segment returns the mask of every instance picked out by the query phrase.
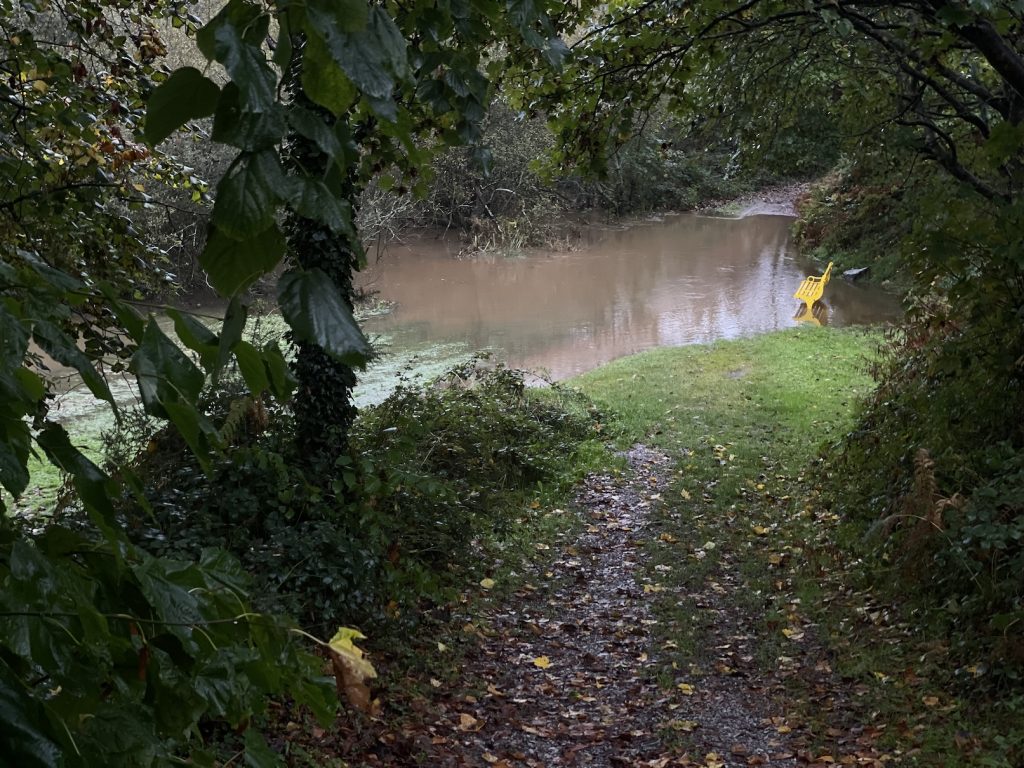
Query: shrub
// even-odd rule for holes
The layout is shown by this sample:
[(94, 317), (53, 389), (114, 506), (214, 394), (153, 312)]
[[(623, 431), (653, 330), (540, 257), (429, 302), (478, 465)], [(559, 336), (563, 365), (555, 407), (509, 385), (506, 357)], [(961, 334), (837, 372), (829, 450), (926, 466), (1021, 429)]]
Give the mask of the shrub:
[[(292, 440), (291, 415), (285, 410), (267, 410), (259, 429), (237, 432), (234, 445), (206, 477), (180, 441), (160, 432), (135, 464), (149, 499), (151, 514), (129, 505), (128, 512), (136, 539), (155, 554), (193, 556), (204, 547), (219, 546), (235, 554), (254, 578), (256, 600), (261, 609), (287, 612), (318, 632), (342, 624), (363, 626), (379, 634), (398, 617), (412, 621), (410, 608), (441, 598), (461, 570), (481, 558), (480, 542), (509, 529), (513, 518), (543, 489), (565, 488), (572, 477), (577, 446), (591, 436), (596, 413), (582, 397), (555, 387), (554, 395), (538, 396), (526, 390), (523, 372), (487, 367), (475, 360), (424, 386), (401, 385), (386, 401), (361, 413), (347, 447), (340, 447), (331, 471), (310, 470)], [(230, 388), (207, 401), (211, 419), (221, 421), (239, 409)]]

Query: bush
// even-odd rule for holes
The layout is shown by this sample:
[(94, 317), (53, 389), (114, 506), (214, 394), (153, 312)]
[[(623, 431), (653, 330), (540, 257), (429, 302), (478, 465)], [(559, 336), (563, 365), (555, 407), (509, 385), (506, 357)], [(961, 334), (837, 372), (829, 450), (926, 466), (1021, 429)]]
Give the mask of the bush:
[[(555, 395), (539, 396), (526, 390), (523, 372), (483, 367), (477, 359), (420, 388), (405, 384), (381, 404), (360, 414), (347, 448), (340, 447), (332, 472), (313, 474), (292, 442), (292, 418), (286, 410), (267, 410), (255, 428), (236, 431), (234, 446), (206, 477), (179, 440), (161, 432), (136, 462), (153, 513), (129, 508), (135, 539), (155, 554), (193, 556), (204, 547), (219, 546), (235, 554), (255, 579), (257, 602), (262, 609), (286, 612), (318, 632), (341, 624), (361, 626), (379, 634), (398, 617), (411, 621), (413, 609), (442, 598), (462, 569), (480, 560), (482, 541), (508, 530), (515, 515), (543, 489), (565, 489), (571, 479), (578, 445), (590, 437), (596, 414), (583, 397), (555, 388)], [(222, 421), (239, 408), (230, 388), (207, 401), (211, 419)]]
[(866, 541), (873, 547), (881, 539), (879, 554), (884, 563), (897, 563), (905, 576), (900, 585), (911, 595), (939, 608), (949, 630), (960, 638), (964, 659), (983, 660), (1001, 679), (1022, 682), (1020, 671), (1024, 655), (1024, 422), (1011, 414), (1024, 414), (1024, 381), (1019, 368), (1006, 360), (1022, 351), (1021, 329), (997, 315), (992, 325), (963, 323), (946, 303), (937, 301), (919, 304), (908, 327), (891, 333), (875, 373), (880, 385), (862, 415), (857, 430), (848, 437), (836, 473), (844, 479), (834, 495), (846, 518), (870, 533)]

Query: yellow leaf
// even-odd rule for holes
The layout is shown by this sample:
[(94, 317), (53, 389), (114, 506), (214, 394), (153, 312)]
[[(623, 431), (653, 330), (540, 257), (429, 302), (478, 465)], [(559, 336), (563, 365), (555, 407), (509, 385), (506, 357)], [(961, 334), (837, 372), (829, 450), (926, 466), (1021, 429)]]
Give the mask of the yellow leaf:
[(354, 644), (354, 640), (366, 639), (365, 635), (353, 628), (341, 627), (332, 638), (329, 643), (329, 648), (343, 658), (348, 665), (364, 679), (376, 678), (377, 674), (371, 663), (366, 660), (364, 652)]
[(752, 529), (756, 535), (761, 536), (765, 536), (770, 532), (768, 528), (758, 525), (753, 525)]
[(539, 668), (546, 669), (550, 667), (551, 663), (550, 659), (546, 656), (540, 656), (533, 659), (533, 664)]
[(540, 504), (539, 500), (535, 500), (530, 503), (530, 508), (535, 510), (540, 508), (541, 504)]
[(678, 540), (675, 537), (668, 533), (662, 533), (659, 538), (661, 542), (670, 543), (674, 543)]
[(339, 693), (343, 692), (351, 706), (372, 715), (376, 705), (371, 701), (369, 688), (366, 681), (377, 676), (376, 672), (370, 663), (364, 656), (364, 652), (353, 643), (357, 639), (365, 639), (364, 635), (354, 628), (341, 627), (328, 644), (331, 655), (332, 665)]
[(482, 588), (486, 590), (490, 590), (494, 587), (496, 582), (490, 578), (483, 578), (479, 583)]
[(669, 725), (673, 730), (685, 732), (691, 732), (700, 725), (698, 722), (693, 720), (674, 720), (669, 723)]
[(689, 696), (695, 694), (695, 688), (691, 684), (685, 683), (681, 683), (676, 686), (683, 694)]
[(447, 647), (444, 643), (440, 642), (437, 642), (437, 649), (439, 652), (443, 652), (447, 651)]
[(689, 492), (687, 490), (683, 489), (680, 492), (681, 497), (685, 500), (690, 500), (691, 496)]
[(804, 632), (798, 629), (789, 628), (785, 628), (781, 631), (786, 637), (792, 640), (797, 641), (801, 640), (805, 637)]

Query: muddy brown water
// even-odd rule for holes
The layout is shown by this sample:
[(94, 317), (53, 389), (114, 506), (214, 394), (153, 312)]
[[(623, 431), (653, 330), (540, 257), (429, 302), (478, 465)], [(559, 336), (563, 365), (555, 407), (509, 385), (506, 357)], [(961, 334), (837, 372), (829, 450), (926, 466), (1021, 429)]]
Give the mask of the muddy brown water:
[[(360, 282), (396, 304), (393, 313), (366, 321), (367, 332), (384, 334), (399, 349), (446, 342), (460, 342), (470, 349), (490, 349), (512, 366), (547, 370), (555, 380), (571, 377), (617, 358), (660, 346), (677, 346), (757, 334), (798, 325), (794, 317), (801, 303), (791, 297), (803, 278), (821, 270), (799, 256), (789, 237), (792, 217), (762, 214), (735, 219), (679, 214), (628, 228), (596, 228), (587, 233), (580, 249), (567, 252), (532, 252), (517, 256), (458, 257), (459, 244), (425, 235), (391, 247), (363, 274)], [(821, 323), (839, 326), (896, 320), (901, 310), (895, 298), (874, 287), (854, 284), (837, 277), (827, 285)]]

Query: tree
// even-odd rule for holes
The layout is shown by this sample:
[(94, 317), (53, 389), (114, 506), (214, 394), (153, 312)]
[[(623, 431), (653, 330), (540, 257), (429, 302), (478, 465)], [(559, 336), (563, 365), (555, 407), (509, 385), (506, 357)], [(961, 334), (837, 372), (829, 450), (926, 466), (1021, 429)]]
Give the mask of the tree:
[[(148, 414), (171, 421), (201, 461), (221, 447), (221, 435), (196, 403), (205, 384), (233, 358), (251, 390), (286, 398), (292, 386), (282, 352), (274, 345), (259, 350), (242, 339), (245, 288), (283, 263), (290, 243), (294, 250), (279, 285), (279, 302), (300, 352), (299, 413), (306, 407), (305, 430), (336, 429), (335, 446), (344, 444), (352, 366), (366, 358), (366, 343), (351, 316), (351, 273), (362, 257), (352, 223), (352, 201), (360, 186), (386, 169), (414, 184), (432, 146), (474, 141), (504, 49), (556, 63), (564, 50), (539, 2), (368, 3), (364, 0), (263, 3), (231, 0), (206, 24), (181, 12), (177, 3), (86, 0), (41, 11), (42, 4), (0, 4), (5, 69), (1, 166), (8, 182), (0, 201), (0, 485), (16, 496), (27, 486), (29, 457), (37, 449), (71, 477), (93, 527), (80, 532), (53, 524), (39, 537), (0, 519), (0, 737), (4, 756), (24, 765), (164, 765), (181, 759), (210, 760), (199, 737), (198, 721), (210, 717), (241, 728), (272, 693), (285, 693), (325, 716), (332, 710), (314, 663), (287, 621), (247, 610), (244, 575), (224, 553), (208, 551), (197, 564), (154, 557), (128, 542), (112, 501), (126, 491), (82, 454), (62, 426), (48, 417), (46, 403), (54, 382), (32, 342), (59, 362), (75, 367), (96, 396), (112, 402), (104, 371), (128, 369), (135, 376)], [(157, 181), (193, 187), (199, 182), (153, 148), (176, 131), (209, 117), (212, 138), (238, 150), (218, 188), (202, 262), (212, 284), (232, 301), (218, 334), (183, 313), (173, 313), (178, 346), (152, 318), (141, 318), (129, 301), (156, 272), (149, 243), (124, 215), (128, 207), (148, 203), (144, 184)], [(159, 69), (163, 46), (154, 26), (161, 19), (192, 31), (210, 68)], [(244, 739), (252, 761), (273, 760), (254, 731)], [(321, 389), (316, 378), (325, 364), (337, 375)]]

